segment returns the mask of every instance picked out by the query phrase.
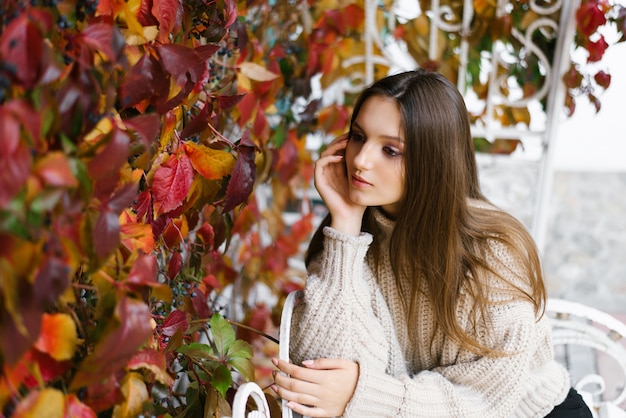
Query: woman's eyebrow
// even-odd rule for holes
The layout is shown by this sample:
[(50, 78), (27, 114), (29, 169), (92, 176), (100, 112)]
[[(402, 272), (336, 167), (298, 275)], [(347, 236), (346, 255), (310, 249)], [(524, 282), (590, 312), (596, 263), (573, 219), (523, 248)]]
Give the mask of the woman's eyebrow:
[[(381, 135), (381, 137), (390, 140), (403, 143), (406, 141), (402, 138), (394, 135)], [(358, 124), (359, 123), (355, 121), (351, 124), (360, 131), (365, 132), (365, 130)], [(351, 131), (353, 130), (352, 128)]]

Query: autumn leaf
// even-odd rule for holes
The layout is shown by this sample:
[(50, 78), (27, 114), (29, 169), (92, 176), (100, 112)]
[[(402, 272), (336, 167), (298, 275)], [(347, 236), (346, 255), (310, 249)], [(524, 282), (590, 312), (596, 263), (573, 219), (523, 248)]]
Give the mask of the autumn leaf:
[(133, 131), (144, 146), (145, 150), (149, 151), (152, 143), (158, 136), (160, 129), (160, 121), (158, 115), (154, 114), (148, 114), (144, 115), (140, 115), (123, 121), (126, 127)]
[(113, 411), (113, 418), (133, 418), (139, 415), (143, 410), (143, 405), (149, 398), (149, 394), (146, 386), (140, 373), (132, 372), (125, 376), (121, 383), (121, 391), (126, 399), (122, 404), (116, 405)]
[(173, 336), (180, 328), (184, 333), (189, 325), (185, 313), (179, 310), (173, 310), (168, 316), (161, 325), (160, 328), (162, 334), (168, 336)]
[(154, 0), (152, 7), (151, 12), (154, 17), (158, 21), (160, 34), (162, 40), (167, 40), (167, 38), (176, 28), (180, 26), (183, 12), (183, 6), (181, 2), (177, 0)]
[(152, 253), (155, 244), (151, 226), (149, 224), (139, 223), (124, 223), (120, 225), (120, 232), (121, 242), (129, 251), (134, 252), (140, 251), (146, 254)]
[(34, 346), (39, 350), (50, 355), (54, 359), (58, 361), (68, 360), (72, 358), (80, 341), (78, 337), (75, 324), (71, 316), (63, 313), (51, 314), (43, 313), (42, 318), (41, 332)]
[(174, 380), (167, 372), (167, 362), (165, 354), (163, 352), (150, 349), (145, 349), (136, 353), (128, 363), (128, 368), (131, 370), (147, 369), (152, 373), (157, 381), (168, 386), (173, 384)]
[(34, 170), (35, 174), (40, 177), (45, 185), (57, 187), (75, 187), (79, 184), (72, 171), (67, 156), (62, 152), (51, 152), (46, 155), (36, 163)]
[(189, 191), (193, 180), (193, 167), (187, 154), (183, 152), (179, 152), (170, 156), (156, 171), (153, 178), (152, 191), (154, 210), (156, 215), (167, 213), (181, 206)]
[[(12, 76), (27, 89), (33, 88), (38, 81), (41, 72), (41, 68), (43, 56), (44, 42), (42, 34), (37, 24), (27, 14), (23, 13), (9, 23), (4, 30), (0, 39), (0, 54), (4, 65), (14, 69)], [(47, 13), (49, 21), (52, 17)]]
[(184, 143), (184, 149), (194, 169), (206, 179), (218, 180), (232, 173), (235, 162), (235, 158), (228, 152), (214, 149), (188, 141)]
[(127, 161), (130, 148), (130, 139), (127, 133), (116, 127), (106, 136), (106, 143), (97, 153), (95, 157), (90, 160), (87, 166), (89, 173), (94, 180), (98, 180), (106, 177), (118, 171)]
[(150, 324), (150, 308), (143, 302), (123, 295), (116, 304), (113, 317), (109, 322), (101, 338), (92, 353), (83, 361), (70, 386), (70, 390), (76, 390), (80, 387), (96, 383), (125, 367), (134, 354), (148, 339), (152, 332)]
[(226, 197), (224, 205), (224, 211), (227, 212), (240, 204), (245, 202), (252, 192), (256, 177), (255, 154), (255, 147), (249, 136), (249, 132), (246, 131), (238, 147), (238, 157), (226, 190)]
[(67, 409), (66, 414), (63, 418), (97, 418), (96, 413), (88, 406), (81, 402), (77, 396), (73, 394), (67, 394)]
[(157, 280), (158, 270), (156, 256), (152, 254), (143, 254), (134, 262), (130, 272), (124, 283), (139, 286), (153, 286), (158, 284)]
[(240, 70), (243, 75), (252, 80), (260, 82), (272, 81), (280, 76), (270, 71), (258, 64), (254, 62), (244, 62), (240, 64)]
[(65, 418), (65, 396), (60, 390), (51, 388), (46, 388), (31, 392), (17, 405), (12, 415), (13, 418), (33, 418), (37, 417), (56, 418)]
[(90, 24), (82, 31), (79, 41), (90, 47), (94, 51), (99, 51), (111, 61), (113, 62), (117, 62), (121, 55), (125, 45), (125, 40), (118, 28), (111, 24), (104, 21), (99, 21)]

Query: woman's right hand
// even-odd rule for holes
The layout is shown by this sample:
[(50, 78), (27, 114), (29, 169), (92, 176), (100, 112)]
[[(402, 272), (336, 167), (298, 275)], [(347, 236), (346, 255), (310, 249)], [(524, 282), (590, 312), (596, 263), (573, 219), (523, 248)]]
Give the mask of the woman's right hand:
[(331, 214), (331, 227), (343, 233), (358, 236), (360, 232), (362, 219), (365, 207), (353, 203), (349, 197), (349, 180), (344, 159), (346, 149), (348, 142), (348, 134), (346, 133), (334, 139), (320, 155), (320, 158), (316, 161), (314, 174), (315, 186)]

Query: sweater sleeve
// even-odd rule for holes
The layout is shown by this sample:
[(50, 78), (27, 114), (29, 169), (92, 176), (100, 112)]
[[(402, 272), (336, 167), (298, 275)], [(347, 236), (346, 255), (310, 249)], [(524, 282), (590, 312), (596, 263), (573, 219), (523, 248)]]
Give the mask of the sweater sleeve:
[[(394, 371), (388, 365), (397, 364), (404, 365), (396, 338), (392, 327), (385, 327), (382, 323), (389, 323), (391, 319), (381, 320), (380, 315), (388, 312), (383, 305), (384, 301), (373, 298), (373, 278), (365, 259), (372, 238), (370, 234), (363, 233), (358, 237), (343, 234), (327, 226), (324, 230), (324, 248), (315, 265), (310, 267), (303, 299), (295, 308), (292, 319), (290, 353), (293, 362), (299, 364), (306, 359), (329, 358), (342, 358), (361, 363), (367, 358), (374, 370), (389, 374)], [(397, 360), (393, 362), (390, 356)]]
[(450, 365), (422, 371), (414, 375), (388, 375), (370, 367), (371, 362), (365, 361), (360, 364), (360, 375), (356, 390), (343, 416), (358, 417), (482, 417), (543, 417), (557, 404), (563, 400), (569, 388), (569, 379), (566, 370), (552, 360), (539, 364), (534, 364), (533, 357), (542, 338), (541, 326), (537, 326), (532, 305), (522, 302), (518, 304), (498, 307), (493, 313), (494, 326), (501, 331), (495, 336), (509, 355), (498, 357), (479, 357), (463, 351), (458, 352), (459, 361)]

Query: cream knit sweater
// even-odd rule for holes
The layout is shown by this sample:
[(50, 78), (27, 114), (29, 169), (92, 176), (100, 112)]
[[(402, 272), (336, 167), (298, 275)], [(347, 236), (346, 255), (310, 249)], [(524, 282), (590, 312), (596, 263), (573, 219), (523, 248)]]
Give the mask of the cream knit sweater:
[[(470, 333), (486, 345), (502, 348), (512, 355), (492, 358), (482, 357), (461, 348), (442, 334), (435, 324), (431, 304), (424, 295), (418, 301), (417, 323), (408, 325), (403, 311), (401, 298), (392, 273), (388, 256), (384, 257), (375, 276), (366, 254), (373, 237), (365, 232), (358, 237), (349, 236), (327, 227), (324, 231), (324, 251), (310, 267), (303, 300), (295, 308), (292, 320), (291, 351), (292, 362), (299, 364), (305, 359), (328, 358), (344, 358), (359, 362), (360, 373), (356, 389), (344, 413), (344, 417), (464, 417), (543, 417), (564, 400), (570, 386), (568, 372), (554, 361), (549, 327), (544, 319), (537, 322), (532, 305), (526, 301), (495, 303), (490, 310), (492, 328), (489, 341), (481, 331)], [(490, 263), (516, 270), (515, 262), (504, 246), (493, 244), (495, 257)], [(489, 281), (491, 298), (494, 302), (507, 300), (506, 286), (493, 276)], [(386, 246), (394, 223), (378, 212), (376, 217), (384, 231), (381, 243)], [(459, 307), (459, 318), (465, 325), (470, 301), (464, 300)], [(407, 326), (418, 327), (418, 342), (410, 343)], [(503, 273), (509, 280), (516, 280), (506, 274), (507, 268), (502, 268)], [(433, 331), (436, 343), (431, 347)]]

